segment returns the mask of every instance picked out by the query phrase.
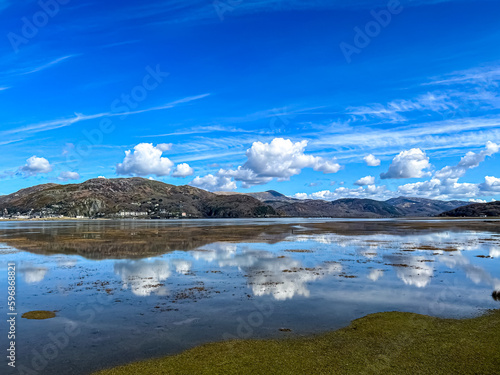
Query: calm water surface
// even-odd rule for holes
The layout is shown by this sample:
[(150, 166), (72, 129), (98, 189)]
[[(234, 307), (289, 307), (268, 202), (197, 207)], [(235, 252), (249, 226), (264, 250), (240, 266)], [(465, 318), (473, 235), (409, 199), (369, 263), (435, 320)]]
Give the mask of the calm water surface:
[[(492, 297), (492, 292), (500, 289), (500, 222), (492, 221), (310, 220), (304, 219), (279, 220), (107, 221), (49, 222), (0, 222), (0, 246), (2, 298), (2, 332), (6, 331), (7, 262), (17, 264), (17, 313), (35, 310), (56, 310), (56, 318), (42, 321), (21, 319), (19, 314), (17, 325), (17, 364), (41, 374), (88, 374), (95, 370), (136, 360), (179, 352), (202, 343), (233, 338), (284, 337), (322, 332), (346, 326), (351, 321), (371, 313), (386, 311), (407, 311), (443, 317), (471, 317), (500, 306)], [(1, 337), (2, 349), (7, 348), (6, 333)]]

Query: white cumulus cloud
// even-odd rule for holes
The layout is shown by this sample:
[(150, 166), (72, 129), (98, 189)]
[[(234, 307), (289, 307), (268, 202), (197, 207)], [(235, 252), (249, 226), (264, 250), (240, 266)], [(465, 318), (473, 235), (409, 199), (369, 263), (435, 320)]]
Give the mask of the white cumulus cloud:
[(58, 175), (58, 180), (63, 181), (73, 180), (77, 180), (80, 179), (80, 175), (76, 172), (66, 171), (65, 172), (61, 172), (59, 176)]
[(368, 176), (364, 177), (355, 182), (355, 185), (362, 186), (370, 185), (374, 185), (375, 183), (375, 177), (371, 176)]
[(432, 167), (425, 152), (418, 148), (414, 148), (410, 150), (403, 151), (393, 159), (392, 163), (387, 173), (383, 173), (380, 175), (382, 179), (394, 179), (415, 178), (419, 178), (429, 176), (430, 172), (425, 172), (423, 171)]
[(33, 156), (28, 159), (26, 164), (22, 167), (19, 168), (19, 172), (20, 172), (26, 176), (34, 176), (39, 174), (43, 174), (50, 173), (53, 169), (51, 165), (48, 160), (42, 157)]
[(232, 178), (236, 181), (242, 182), (242, 188), (248, 188), (257, 185), (262, 185), (272, 181), (273, 177), (262, 177), (252, 170), (240, 166), (235, 170), (225, 170), (223, 169), (219, 170), (218, 175), (227, 177)]
[(487, 203), (487, 201), (486, 200), (478, 199), (470, 199), (469, 202), (474, 203)]
[(196, 177), (190, 184), (193, 186), (201, 188), (206, 190), (213, 191), (228, 191), (235, 190), (237, 187), (236, 183), (229, 177), (218, 175), (209, 174), (203, 177)]
[(441, 180), (446, 179), (457, 179), (465, 175), (467, 170), (475, 168), (479, 166), (479, 164), (485, 160), (487, 156), (491, 156), (499, 151), (499, 145), (492, 142), (487, 142), (486, 149), (478, 153), (470, 152), (467, 153), (456, 166), (448, 166), (435, 173), (435, 177)]
[(186, 163), (182, 163), (182, 164), (177, 165), (172, 175), (174, 177), (182, 178), (193, 175), (195, 173), (194, 172), (193, 168), (189, 166), (190, 165)]
[(403, 185), (398, 188), (398, 192), (402, 195), (411, 196), (417, 196), (438, 199), (476, 199), (480, 196), (489, 195), (500, 193), (500, 179), (490, 176), (485, 176), (485, 182), (480, 184), (472, 183), (462, 183), (458, 182), (459, 178), (463, 177), (469, 169), (475, 168), (489, 156), (491, 156), (499, 151), (500, 147), (496, 143), (488, 142), (484, 150), (478, 153), (468, 152), (460, 161), (456, 166), (447, 166), (436, 172), (431, 180)]
[(304, 152), (308, 142), (304, 141), (293, 143), (290, 139), (275, 138), (271, 143), (254, 142), (251, 148), (246, 153), (248, 159), (242, 168), (251, 170), (261, 177), (277, 178), (280, 180), (287, 180), (294, 175), (300, 174), (301, 170), (305, 168), (309, 168), (326, 173), (336, 173), (342, 167), (333, 160), (327, 160), (323, 158), (305, 154)]
[(372, 167), (378, 166), (381, 164), (381, 160), (376, 158), (373, 154), (372, 154), (365, 156), (364, 160), (368, 166), (374, 166)]
[(153, 175), (159, 177), (165, 176), (169, 174), (174, 163), (166, 157), (162, 157), (163, 152), (167, 151), (171, 146), (167, 144), (161, 144), (155, 147), (152, 143), (141, 143), (134, 147), (134, 151), (129, 150), (125, 152), (126, 155), (122, 163), (117, 164), (116, 169), (117, 174), (121, 175), (140, 176), (144, 176)]
[(486, 176), (485, 178), (485, 182), (479, 185), (480, 190), (485, 193), (500, 193), (500, 178), (498, 178), (491, 176)]
[[(292, 176), (300, 174), (304, 168), (308, 168), (328, 174), (338, 172), (342, 167), (333, 159), (328, 159), (303, 153), (308, 143), (307, 141), (293, 142), (289, 139), (275, 138), (270, 143), (254, 142), (251, 147), (246, 153), (247, 161), (236, 169), (228, 170), (220, 169), (216, 176), (208, 175), (206, 180), (214, 181), (215, 177), (219, 179), (216, 185), (230, 186), (233, 191), (233, 185), (229, 185), (223, 178), (227, 178), (231, 181), (241, 182), (244, 189), (252, 186), (265, 184), (271, 181), (275, 178), (279, 181), (284, 181), (289, 180)], [(195, 186), (200, 186), (200, 178), (196, 178), (191, 184)]]
[(455, 180), (446, 180), (444, 181), (434, 178), (428, 181), (426, 181), (403, 185), (398, 188), (399, 195), (415, 197), (425, 197), (435, 199), (473, 199), (478, 195), (479, 189), (477, 184), (469, 183), (459, 183)]
[(333, 191), (327, 190), (316, 192), (311, 194), (301, 193), (294, 194), (294, 198), (301, 199), (314, 199), (331, 201), (346, 198), (352, 198), (373, 199), (382, 200), (395, 197), (395, 193), (389, 190), (385, 186), (367, 185), (369, 186), (352, 189), (344, 187), (337, 188)]

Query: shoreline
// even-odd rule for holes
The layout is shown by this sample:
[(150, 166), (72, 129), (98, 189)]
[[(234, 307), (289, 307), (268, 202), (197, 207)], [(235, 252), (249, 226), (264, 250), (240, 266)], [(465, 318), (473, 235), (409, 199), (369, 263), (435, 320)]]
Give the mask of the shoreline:
[(402, 220), (415, 221), (455, 221), (466, 220), (470, 221), (493, 220), (500, 220), (500, 216), (490, 217), (414, 217), (409, 216), (405, 217), (382, 217), (378, 218), (358, 217), (271, 217), (261, 218), (255, 217), (225, 218), (221, 217), (213, 218), (183, 218), (161, 219), (131, 218), (76, 218), (72, 217), (52, 218), (37, 218), (29, 219), (21, 218), (17, 219), (5, 218), (0, 217), (0, 223), (5, 222), (33, 222), (48, 221), (52, 222), (63, 221), (129, 221), (152, 222), (192, 221), (205, 220), (215, 221), (228, 220), (266, 220), (289, 219), (304, 219), (319, 220), (323, 219), (328, 220), (339, 220), (376, 221)]
[(500, 374), (500, 310), (488, 310), (482, 316), (466, 319), (445, 319), (411, 313), (387, 312), (372, 314), (353, 321), (347, 327), (334, 331), (313, 336), (258, 340), (238, 340), (205, 344), (176, 355), (142, 361), (98, 371), (91, 375), (113, 375), (210, 374), (216, 373), (233, 374), (301, 374), (305, 373), (366, 374), (378, 373), (393, 374), (450, 374), (454, 373), (467, 374)]

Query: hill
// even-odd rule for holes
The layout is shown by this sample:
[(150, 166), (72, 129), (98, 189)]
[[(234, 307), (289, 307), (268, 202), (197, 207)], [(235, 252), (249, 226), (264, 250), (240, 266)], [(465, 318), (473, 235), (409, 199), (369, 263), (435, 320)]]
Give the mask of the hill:
[(462, 207), (457, 208), (443, 213), (438, 216), (445, 217), (500, 217), (500, 202), (492, 202), (490, 203), (484, 203), (472, 204)]
[(59, 216), (101, 218), (126, 217), (161, 218), (180, 217), (206, 218), (215, 217), (219, 218), (230, 217), (259, 217), (276, 214), (274, 209), (249, 196), (243, 195), (220, 196), (191, 186), (176, 186), (140, 178), (122, 178), (120, 179), (92, 179), (80, 184), (74, 184), (64, 185), (52, 184), (41, 185), (21, 190), (13, 194), (0, 197), (0, 213), (5, 216), (54, 217)]

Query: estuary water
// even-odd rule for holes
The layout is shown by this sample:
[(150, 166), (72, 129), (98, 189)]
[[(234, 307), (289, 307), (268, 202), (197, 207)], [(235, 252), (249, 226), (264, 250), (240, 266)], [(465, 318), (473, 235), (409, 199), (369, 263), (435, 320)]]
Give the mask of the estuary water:
[[(351, 321), (372, 313), (387, 311), (404, 311), (443, 317), (463, 318), (476, 316), (500, 305), (492, 296), (493, 291), (500, 290), (500, 220), (414, 220), (242, 219), (238, 220), (96, 221), (0, 222), (0, 270), (2, 329), (2, 350), (9, 348), (7, 337), (7, 263), (14, 263), (16, 268), (16, 370), (2, 364), (2, 373), (50, 374), (89, 374), (97, 370), (142, 359), (177, 353), (204, 343), (239, 338), (277, 338), (315, 334), (347, 326)], [(56, 311), (56, 318), (42, 320), (21, 319), (21, 314), (35, 310)]]

